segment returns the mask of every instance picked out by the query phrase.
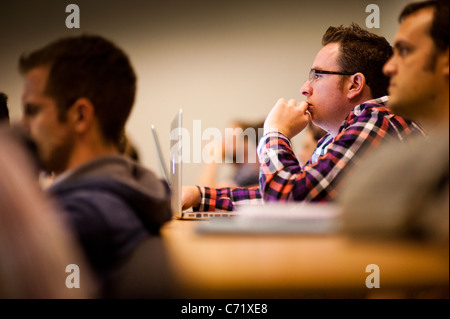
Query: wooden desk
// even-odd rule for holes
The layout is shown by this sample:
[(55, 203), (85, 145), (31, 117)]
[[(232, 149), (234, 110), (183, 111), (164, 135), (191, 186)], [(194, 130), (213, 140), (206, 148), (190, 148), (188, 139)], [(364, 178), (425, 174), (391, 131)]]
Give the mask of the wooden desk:
[[(364, 241), (356, 240), (340, 235), (306, 236), (302, 235), (207, 235), (196, 233), (195, 225), (209, 221), (191, 221), (173, 220), (162, 228), (162, 238), (175, 278), (177, 293), (182, 298), (336, 298), (383, 297), (436, 297), (424, 294), (439, 292), (439, 298), (448, 293), (449, 257), (449, 246), (439, 247), (425, 244), (391, 241)], [(366, 267), (370, 264), (377, 264), (380, 270), (380, 288), (367, 289), (366, 284)]]

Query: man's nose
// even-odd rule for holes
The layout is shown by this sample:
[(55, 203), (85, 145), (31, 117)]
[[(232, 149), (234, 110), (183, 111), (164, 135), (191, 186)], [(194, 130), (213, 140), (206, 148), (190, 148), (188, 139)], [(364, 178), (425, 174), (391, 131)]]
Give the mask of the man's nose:
[(301, 94), (307, 97), (309, 97), (312, 93), (312, 88), (309, 81), (306, 81), (303, 85), (300, 90)]
[(392, 56), (384, 65), (382, 70), (384, 75), (390, 77), (395, 73), (397, 69), (395, 61), (395, 56)]
[(28, 133), (30, 132), (29, 123), (26, 117), (26, 116), (23, 115), (19, 121), (19, 125)]

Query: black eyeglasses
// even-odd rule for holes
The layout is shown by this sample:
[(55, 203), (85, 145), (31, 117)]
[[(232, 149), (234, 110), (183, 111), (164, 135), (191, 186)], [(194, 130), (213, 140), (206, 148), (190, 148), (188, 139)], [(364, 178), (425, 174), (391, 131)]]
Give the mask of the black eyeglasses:
[(311, 69), (309, 75), (309, 82), (311, 83), (318, 79), (317, 78), (316, 76), (322, 74), (341, 75), (352, 75), (355, 73), (342, 72), (328, 71), (315, 69)]

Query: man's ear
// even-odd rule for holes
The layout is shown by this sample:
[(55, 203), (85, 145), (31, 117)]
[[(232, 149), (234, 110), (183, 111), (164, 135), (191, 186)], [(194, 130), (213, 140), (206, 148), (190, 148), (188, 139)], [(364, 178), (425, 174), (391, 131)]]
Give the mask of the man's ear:
[(363, 90), (367, 85), (365, 77), (363, 74), (358, 72), (353, 75), (349, 77), (349, 82), (347, 83), (348, 87), (347, 98), (352, 99), (356, 97), (361, 94)]
[(92, 125), (94, 121), (95, 115), (95, 111), (94, 107), (92, 103), (89, 99), (85, 98), (78, 98), (72, 105), (68, 112), (75, 131), (79, 133), (82, 133), (88, 130)]

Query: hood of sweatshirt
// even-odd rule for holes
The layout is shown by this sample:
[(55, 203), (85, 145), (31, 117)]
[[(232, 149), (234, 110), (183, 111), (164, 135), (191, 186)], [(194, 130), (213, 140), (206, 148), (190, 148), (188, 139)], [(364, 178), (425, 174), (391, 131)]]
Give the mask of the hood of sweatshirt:
[(170, 191), (167, 183), (161, 180), (151, 171), (139, 164), (121, 155), (110, 155), (101, 157), (87, 163), (71, 171), (67, 172), (56, 178), (54, 184), (50, 187), (49, 191), (57, 195), (62, 195), (79, 190), (98, 190), (110, 192), (124, 200), (132, 209), (151, 233), (156, 233), (162, 224), (171, 219), (172, 216), (170, 202)]

